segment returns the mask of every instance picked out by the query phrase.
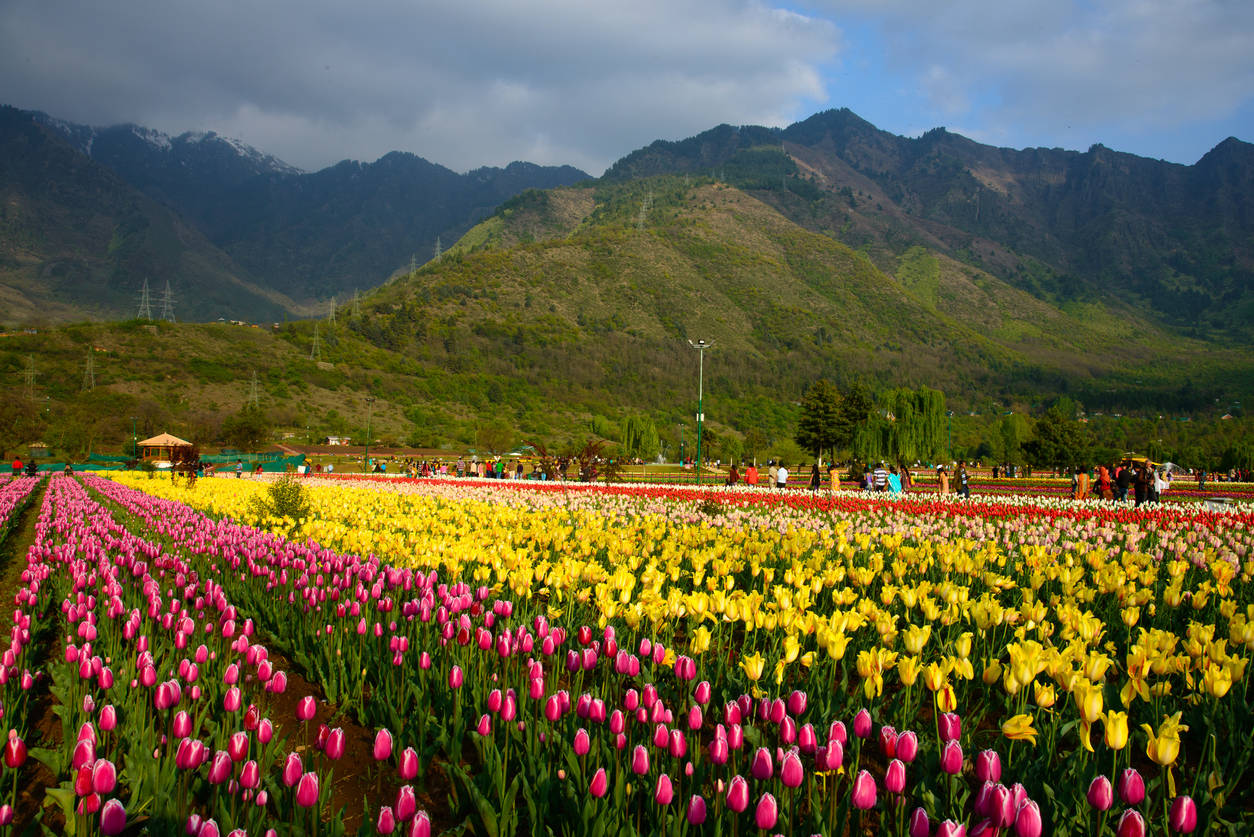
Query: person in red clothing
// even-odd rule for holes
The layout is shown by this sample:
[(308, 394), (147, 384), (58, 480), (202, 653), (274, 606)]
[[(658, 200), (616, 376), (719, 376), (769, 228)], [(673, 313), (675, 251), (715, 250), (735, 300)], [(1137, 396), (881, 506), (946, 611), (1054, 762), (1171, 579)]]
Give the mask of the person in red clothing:
[(12, 475), (17, 476), (22, 473), (23, 465), (19, 457), (15, 457), (15, 458), (12, 464)]
[(745, 484), (757, 487), (759, 479), (759, 473), (755, 464), (750, 464), (745, 473)]

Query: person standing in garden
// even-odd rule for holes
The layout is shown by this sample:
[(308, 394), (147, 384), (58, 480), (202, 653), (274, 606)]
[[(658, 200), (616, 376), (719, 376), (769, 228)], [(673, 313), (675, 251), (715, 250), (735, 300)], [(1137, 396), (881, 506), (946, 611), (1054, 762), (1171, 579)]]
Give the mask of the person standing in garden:
[(740, 477), (736, 464), (732, 463), (727, 477), (725, 483), (728, 486), (734, 486), (740, 481)]
[(809, 487), (812, 492), (817, 492), (821, 485), (821, 476), (819, 468), (819, 463), (813, 463), (809, 479)]
[(789, 475), (784, 462), (781, 461), (776, 471), (775, 482), (776, 489), (786, 489), (788, 477)]
[(958, 484), (957, 494), (965, 498), (969, 499), (970, 495), (969, 482), (969, 476), (965, 465), (965, 461), (959, 461), (956, 476)]
[(830, 492), (834, 492), (840, 490), (840, 480), (838, 467), (834, 461), (830, 461), (827, 469), (829, 483), (828, 487)]
[(756, 464), (751, 463), (745, 471), (745, 481), (748, 486), (757, 486), (759, 481), (759, 473)]
[(945, 467), (942, 465), (937, 467), (938, 485), (939, 485), (938, 492), (943, 495), (949, 493), (949, 477)]
[(773, 488), (777, 487), (779, 466), (774, 460), (770, 460), (768, 464), (769, 465), (768, 472), (769, 481), (768, 483), (769, 487)]
[(14, 477), (21, 475), (23, 468), (23, 464), (19, 457), (15, 457), (12, 463), (12, 474)]

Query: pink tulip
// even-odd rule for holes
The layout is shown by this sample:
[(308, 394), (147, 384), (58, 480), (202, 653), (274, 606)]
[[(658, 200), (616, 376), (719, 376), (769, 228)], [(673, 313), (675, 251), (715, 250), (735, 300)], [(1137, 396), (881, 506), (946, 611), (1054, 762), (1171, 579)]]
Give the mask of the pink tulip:
[(309, 808), (317, 804), (319, 792), (319, 780), (317, 774), (313, 772), (306, 772), (300, 777), (296, 792), (296, 803), (302, 807)]
[(1138, 805), (1145, 799), (1145, 787), (1143, 779), (1138, 771), (1134, 768), (1126, 768), (1120, 774), (1118, 781), (1118, 791), (1120, 799), (1126, 804), (1133, 806)]
[(1043, 830), (1043, 822), (1039, 806), (1035, 801), (1027, 800), (1018, 808), (1014, 822), (1014, 826), (1017, 837), (1040, 837)]
[(731, 780), (728, 786), (726, 795), (728, 808), (737, 813), (741, 813), (747, 809), (749, 800), (748, 784), (742, 776), (736, 775)]
[(214, 755), (208, 778), (210, 784), (221, 784), (230, 779), (233, 767), (233, 763), (229, 753), (219, 749)]
[(770, 752), (766, 747), (760, 747), (756, 752), (751, 767), (751, 775), (757, 780), (762, 781), (770, 779), (774, 774), (773, 764)]
[(1110, 780), (1103, 775), (1098, 775), (1091, 783), (1086, 795), (1088, 803), (1097, 811), (1108, 811), (1113, 806), (1113, 790)]
[(704, 798), (698, 794), (694, 794), (690, 799), (687, 808), (687, 819), (690, 825), (700, 825), (704, 823), (707, 815), (707, 807)]
[(233, 713), (240, 709), (242, 701), (242, 696), (240, 690), (237, 686), (232, 686), (228, 688), (223, 700), (223, 707), (225, 711)]
[(1170, 809), (1169, 820), (1169, 825), (1172, 830), (1179, 833), (1191, 833), (1197, 828), (1198, 814), (1196, 805), (1191, 797), (1187, 795), (1179, 795), (1173, 801)]
[(974, 762), (975, 775), (980, 782), (996, 782), (1000, 781), (1002, 770), (999, 754), (995, 751), (990, 749), (985, 749), (976, 754)]
[(265, 718), (260, 721), (257, 728), (257, 736), (260, 743), (264, 745), (269, 743), (273, 739), (274, 729), (273, 724), (269, 718)]
[(694, 695), (694, 699), (698, 705), (706, 706), (710, 702), (711, 696), (711, 684), (707, 681), (700, 681), (695, 688)]
[(668, 774), (664, 773), (659, 775), (656, 785), (654, 798), (656, 803), (663, 806), (669, 805), (673, 799), (674, 794), (672, 782)]
[(943, 771), (951, 775), (956, 775), (961, 772), (963, 759), (962, 749), (956, 740), (949, 740), (945, 744), (941, 754), (940, 765)]
[(781, 780), (786, 787), (791, 788), (800, 787), (804, 780), (804, 770), (800, 757), (796, 751), (791, 750), (786, 753), (782, 762), (780, 774)]
[(99, 726), (102, 731), (106, 732), (111, 731), (116, 727), (117, 721), (117, 714), (116, 709), (111, 703), (102, 707), (99, 714)]
[(631, 766), (632, 771), (637, 775), (643, 775), (647, 773), (649, 769), (649, 758), (647, 749), (642, 745), (636, 745), (633, 751)]
[(258, 763), (254, 760), (250, 760), (245, 762), (241, 769), (239, 781), (241, 787), (254, 790), (260, 786), (260, 772)]
[(105, 802), (100, 811), (100, 832), (105, 835), (118, 835), (126, 828), (127, 816), (124, 806), (120, 800), (113, 798)]
[(402, 751), (399, 762), (398, 772), (402, 781), (411, 781), (418, 775), (419, 769), (418, 755), (412, 747), (407, 747)]
[(381, 728), (376, 734), (373, 745), (372, 755), (375, 761), (383, 761), (387, 760), (391, 757), (393, 746), (393, 737), (389, 730), (385, 728)]
[(331, 730), (327, 738), (325, 749), (326, 755), (331, 759), (337, 761), (343, 757), (345, 750), (345, 738), (343, 728), (338, 727)]
[(402, 822), (407, 822), (413, 817), (417, 810), (417, 802), (414, 788), (407, 784), (399, 788), (397, 794), (393, 808), (396, 818)]
[(755, 812), (755, 821), (759, 829), (768, 830), (775, 826), (778, 818), (778, 805), (774, 797), (769, 793), (764, 793), (760, 799)]
[(249, 749), (249, 739), (246, 732), (234, 732), (228, 740), (227, 752), (228, 752), (232, 761), (236, 763), (244, 761), (247, 757)]
[(386, 835), (394, 832), (396, 825), (396, 819), (391, 807), (386, 805), (381, 807), (376, 822), (376, 833)]
[(451, 689), (460, 689), (464, 681), (464, 674), (460, 666), (454, 665), (450, 670), (448, 677), (448, 684)]
[(869, 712), (865, 708), (859, 710), (855, 717), (853, 726), (855, 735), (860, 738), (865, 739), (871, 735), (872, 723)]
[(946, 742), (960, 740), (962, 726), (960, 716), (954, 713), (943, 713), (939, 718), (938, 723), (941, 741)]
[(303, 722), (311, 720), (316, 715), (316, 703), (314, 697), (306, 695), (298, 703), (296, 713), (297, 719)]
[(886, 770), (884, 779), (885, 789), (889, 792), (895, 794), (901, 794), (904, 790), (906, 779), (904, 762), (899, 759), (894, 759), (889, 764)]
[(722, 765), (727, 763), (729, 756), (729, 750), (726, 738), (721, 738), (715, 737), (710, 743), (708, 748), (711, 762), (717, 765)]
[(285, 786), (290, 788), (294, 786), (299, 780), (303, 771), (303, 766), (300, 758), (297, 753), (293, 752), (286, 757), (282, 774), (282, 780)]
[(921, 807), (917, 807), (910, 818), (908, 831), (909, 837), (929, 837), (930, 833), (930, 823), (926, 811)]
[(585, 728), (579, 728), (574, 735), (573, 748), (576, 755), (583, 756), (589, 752), (590, 748), (590, 738)]
[(608, 779), (605, 769), (602, 767), (595, 773), (589, 788), (589, 793), (594, 797), (599, 799), (604, 797), (608, 790)]
[(1128, 808), (1124, 813), (1119, 820), (1116, 831), (1117, 837), (1143, 837), (1146, 833), (1146, 824), (1144, 819), (1140, 813), (1134, 809)]
[(852, 799), (854, 806), (861, 810), (867, 810), (875, 806), (877, 798), (877, 787), (874, 779), (867, 770), (861, 770), (853, 782)]
[(112, 762), (106, 759), (98, 759), (92, 769), (91, 778), (93, 791), (98, 794), (110, 794), (116, 786), (117, 773), (116, 768)]
[(429, 816), (425, 810), (419, 810), (410, 822), (410, 827), (406, 837), (430, 837), (431, 833), (431, 824)]
[(965, 825), (948, 820), (944, 820), (938, 827), (935, 837), (966, 837), (966, 830)]
[(489, 736), (492, 731), (492, 726), (489, 714), (484, 713), (480, 718), (476, 727), (476, 733), (483, 737)]

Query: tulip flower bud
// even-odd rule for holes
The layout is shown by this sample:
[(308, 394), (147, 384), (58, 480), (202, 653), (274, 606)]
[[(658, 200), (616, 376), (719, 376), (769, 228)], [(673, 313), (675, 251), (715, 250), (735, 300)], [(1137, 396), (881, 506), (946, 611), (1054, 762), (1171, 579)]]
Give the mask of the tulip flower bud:
[(854, 734), (860, 738), (865, 739), (870, 737), (872, 728), (872, 721), (869, 713), (865, 708), (859, 710), (854, 719)]
[(698, 794), (694, 794), (690, 799), (687, 808), (687, 820), (690, 825), (700, 825), (704, 823), (707, 813), (707, 807), (704, 798)]
[(118, 835), (126, 828), (127, 818), (125, 808), (120, 800), (113, 798), (105, 802), (100, 811), (100, 830), (103, 835)]
[(402, 781), (412, 781), (418, 774), (419, 765), (417, 752), (411, 747), (406, 747), (402, 752), (400, 758), (398, 772)]
[(868, 771), (862, 769), (854, 780), (852, 792), (852, 801), (855, 807), (861, 810), (867, 810), (875, 806), (877, 798), (877, 787), (874, 779)]
[(926, 812), (923, 807), (917, 807), (910, 818), (908, 833), (909, 837), (930, 837), (930, 822)]
[(305, 696), (298, 702), (296, 713), (297, 719), (303, 722), (311, 720), (316, 715), (316, 704), (315, 699), (311, 696)]
[(757, 780), (762, 781), (770, 779), (774, 774), (772, 758), (768, 749), (764, 747), (760, 747), (756, 752), (751, 767), (751, 775)]
[(384, 761), (390, 758), (393, 750), (393, 738), (389, 730), (385, 728), (381, 728), (376, 734), (373, 745), (372, 754), (375, 761)]
[(393, 808), (395, 815), (400, 822), (408, 822), (417, 811), (417, 802), (414, 788), (407, 784), (399, 787)]
[(234, 732), (228, 740), (227, 752), (228, 752), (232, 761), (236, 763), (244, 761), (247, 757), (249, 746), (249, 741), (247, 733), (243, 732)]
[(230, 779), (233, 766), (230, 754), (222, 750), (218, 750), (214, 755), (208, 778), (211, 784), (221, 784)]
[(798, 730), (797, 739), (798, 748), (804, 755), (813, 755), (816, 751), (818, 746), (817, 735), (811, 723), (806, 723)]
[(962, 749), (956, 740), (949, 740), (945, 744), (941, 754), (941, 767), (944, 772), (952, 775), (956, 775), (961, 772), (963, 759)]
[(101, 795), (112, 793), (116, 785), (117, 774), (115, 765), (107, 759), (98, 759), (92, 769), (92, 787), (94, 792)]
[(996, 782), (1000, 781), (1002, 770), (999, 754), (995, 751), (987, 749), (977, 753), (974, 762), (975, 775), (980, 782)]
[(654, 800), (658, 805), (666, 806), (670, 804), (673, 799), (673, 784), (668, 774), (663, 773), (659, 775), (655, 788)]
[(583, 756), (589, 752), (590, 748), (590, 738), (585, 728), (579, 728), (574, 735), (573, 748), (576, 755)]
[[(4, 751), (4, 762), (7, 767), (14, 769), (22, 766), (27, 759), (27, 747), (22, 739), (16, 734), (16, 730), (10, 730), (9, 737), (6, 741)], [(88, 746), (92, 749), (94, 757), (94, 748), (88, 741)]]
[(333, 760), (338, 760), (343, 757), (345, 750), (345, 740), (344, 733), (342, 728), (337, 727), (331, 730), (328, 736), (325, 747), (325, 751), (328, 757)]
[(643, 745), (636, 745), (633, 751), (631, 766), (632, 771), (637, 775), (643, 775), (647, 773), (649, 769), (649, 758), (647, 750)]
[(1043, 822), (1039, 806), (1035, 801), (1025, 800), (1018, 808), (1014, 822), (1014, 826), (1017, 837), (1040, 837), (1043, 830)]
[[(696, 703), (702, 706), (708, 705), (711, 698), (711, 684), (707, 681), (700, 681), (697, 685), (694, 692), (694, 699)], [(704, 806), (704, 799), (702, 803)]]
[(1110, 780), (1103, 775), (1098, 775), (1090, 784), (1086, 796), (1088, 802), (1096, 811), (1107, 811), (1112, 807), (1114, 794)]
[(98, 721), (100, 729), (105, 732), (111, 731), (116, 727), (117, 719), (116, 708), (111, 704), (107, 704), (101, 708)]
[(891, 726), (885, 725), (880, 728), (879, 733), (879, 741), (881, 751), (886, 759), (894, 759), (896, 754), (897, 731)]
[(791, 788), (800, 787), (804, 780), (804, 770), (800, 757), (796, 751), (791, 750), (785, 754), (781, 767), (781, 780), (786, 787)]
[(299, 780), (303, 770), (303, 766), (299, 755), (294, 752), (288, 754), (284, 764), (282, 775), (282, 781), (286, 787), (293, 787)]
[(904, 762), (899, 759), (893, 759), (889, 764), (886, 770), (884, 779), (885, 789), (889, 792), (895, 794), (901, 794), (904, 790), (906, 779)]
[(765, 793), (760, 799), (755, 812), (755, 821), (759, 829), (768, 830), (775, 826), (778, 818), (778, 805), (773, 795), (769, 793)]
[(1196, 829), (1198, 818), (1197, 806), (1189, 795), (1179, 795), (1173, 801), (1170, 809), (1169, 820), (1170, 829), (1179, 833), (1191, 833)]
[(1145, 799), (1145, 787), (1143, 779), (1137, 769), (1129, 767), (1123, 770), (1118, 778), (1118, 792), (1120, 798), (1125, 804), (1133, 806), (1138, 805)]
[(594, 775), (589, 788), (589, 793), (594, 797), (599, 799), (604, 797), (608, 790), (608, 779), (605, 769), (601, 766)]
[(307, 772), (300, 777), (296, 792), (296, 803), (302, 807), (309, 808), (317, 804), (319, 793), (319, 780), (317, 774), (313, 772)]
[(954, 713), (947, 712), (940, 715), (939, 720), (939, 728), (941, 742), (956, 741), (961, 738), (961, 717)]
[(916, 734), (912, 731), (906, 731), (898, 735), (895, 747), (895, 755), (904, 763), (909, 764), (913, 762), (917, 755), (918, 749), (918, 739)]
[(966, 833), (965, 826), (950, 820), (944, 820), (938, 827), (935, 837), (965, 837)]
[(381, 806), (376, 822), (376, 833), (386, 835), (394, 832), (396, 825), (396, 819), (391, 806)]
[(748, 806), (748, 784), (742, 776), (736, 775), (731, 780), (727, 789), (727, 807), (738, 814), (746, 810)]
[(1145, 837), (1146, 831), (1146, 822), (1140, 813), (1134, 809), (1128, 808), (1119, 820), (1116, 831), (1117, 837)]

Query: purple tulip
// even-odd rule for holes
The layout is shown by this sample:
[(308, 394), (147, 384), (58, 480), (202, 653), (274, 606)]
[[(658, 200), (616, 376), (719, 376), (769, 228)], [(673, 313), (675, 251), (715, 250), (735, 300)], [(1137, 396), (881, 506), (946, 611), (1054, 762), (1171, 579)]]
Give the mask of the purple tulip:
[(318, 775), (313, 772), (306, 772), (300, 778), (296, 791), (296, 803), (302, 807), (309, 808), (317, 804), (319, 793), (319, 782)]
[(1097, 811), (1108, 811), (1113, 806), (1113, 790), (1110, 780), (1103, 775), (1098, 775), (1091, 783), (1086, 795), (1088, 803)]
[(690, 799), (687, 808), (687, 819), (690, 825), (700, 825), (704, 823), (707, 813), (707, 807), (704, 798), (698, 794), (694, 794)]
[(1128, 808), (1119, 820), (1116, 831), (1117, 837), (1144, 837), (1146, 833), (1146, 822), (1140, 813), (1134, 809)]
[(105, 835), (118, 835), (126, 828), (127, 816), (124, 806), (120, 800), (113, 798), (105, 802), (100, 812), (100, 832)]
[(1133, 806), (1138, 805), (1145, 799), (1145, 787), (1143, 779), (1138, 771), (1134, 768), (1128, 767), (1121, 772), (1118, 779), (1118, 791), (1120, 799), (1126, 804)]
[(726, 796), (728, 808), (737, 813), (741, 813), (747, 809), (749, 800), (748, 782), (741, 776), (736, 774), (728, 784)]
[(945, 744), (941, 754), (940, 764), (943, 771), (951, 775), (956, 775), (961, 772), (963, 759), (962, 749), (956, 740), (949, 740)]
[(1169, 820), (1170, 829), (1179, 833), (1191, 833), (1196, 829), (1198, 818), (1197, 806), (1189, 795), (1179, 795), (1173, 801), (1170, 809)]
[(868, 771), (864, 769), (859, 772), (853, 783), (852, 800), (854, 806), (861, 810), (867, 810), (875, 806), (877, 798), (877, 787), (874, 779)]
[(608, 779), (605, 769), (602, 767), (595, 773), (589, 788), (589, 793), (594, 797), (599, 799), (604, 797), (608, 790)]

